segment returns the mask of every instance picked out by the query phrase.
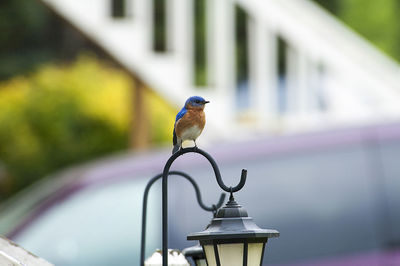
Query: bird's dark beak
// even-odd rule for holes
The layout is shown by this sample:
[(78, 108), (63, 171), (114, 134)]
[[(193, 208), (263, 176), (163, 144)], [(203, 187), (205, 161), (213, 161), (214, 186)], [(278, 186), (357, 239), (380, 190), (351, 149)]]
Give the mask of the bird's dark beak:
[(204, 104), (206, 104), (210, 102), (211, 101), (204, 101)]

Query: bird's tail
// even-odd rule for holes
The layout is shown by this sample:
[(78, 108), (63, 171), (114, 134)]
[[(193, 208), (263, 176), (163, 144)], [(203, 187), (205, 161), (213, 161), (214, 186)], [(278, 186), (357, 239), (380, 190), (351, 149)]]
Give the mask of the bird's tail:
[(172, 154), (176, 153), (179, 149), (179, 145), (174, 145), (172, 152)]

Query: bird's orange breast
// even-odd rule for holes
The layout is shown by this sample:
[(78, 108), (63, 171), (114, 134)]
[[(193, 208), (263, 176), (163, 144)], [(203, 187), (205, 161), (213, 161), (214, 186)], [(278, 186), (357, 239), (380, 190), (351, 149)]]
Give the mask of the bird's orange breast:
[(206, 120), (205, 119), (205, 114), (203, 110), (201, 109), (189, 109), (186, 113), (181, 119), (176, 122), (175, 127), (175, 131), (178, 137), (181, 137), (184, 131), (193, 127), (196, 126), (202, 131), (205, 125)]

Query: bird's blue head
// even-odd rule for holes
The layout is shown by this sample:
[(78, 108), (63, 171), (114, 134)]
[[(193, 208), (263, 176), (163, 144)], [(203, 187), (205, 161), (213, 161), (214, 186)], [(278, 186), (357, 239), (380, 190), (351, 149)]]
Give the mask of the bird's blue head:
[(199, 96), (193, 96), (189, 98), (188, 98), (186, 102), (185, 103), (185, 108), (192, 107), (204, 108), (205, 104), (209, 103), (209, 101), (207, 101), (203, 98)]

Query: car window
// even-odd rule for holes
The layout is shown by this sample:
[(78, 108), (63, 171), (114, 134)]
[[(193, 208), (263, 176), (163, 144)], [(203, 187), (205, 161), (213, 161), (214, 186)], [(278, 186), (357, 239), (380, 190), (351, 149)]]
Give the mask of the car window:
[[(144, 188), (146, 184), (145, 180), (134, 180), (118, 182), (110, 184), (87, 187), (71, 196), (47, 211), (25, 229), (15, 240), (20, 245), (38, 255), (57, 265), (64, 266), (91, 266), (114, 265), (118, 266), (139, 264), (139, 255), (141, 224), (142, 199)], [(147, 240), (147, 257), (160, 245), (160, 208), (159, 189), (156, 185), (150, 193), (149, 202)]]

